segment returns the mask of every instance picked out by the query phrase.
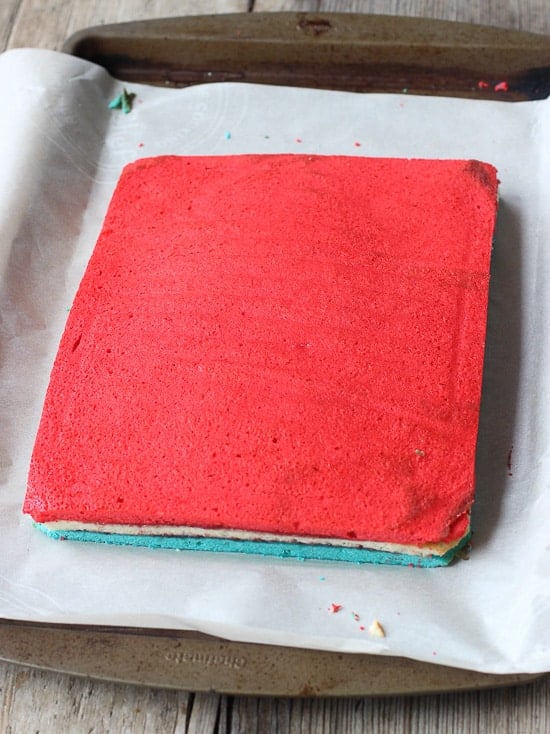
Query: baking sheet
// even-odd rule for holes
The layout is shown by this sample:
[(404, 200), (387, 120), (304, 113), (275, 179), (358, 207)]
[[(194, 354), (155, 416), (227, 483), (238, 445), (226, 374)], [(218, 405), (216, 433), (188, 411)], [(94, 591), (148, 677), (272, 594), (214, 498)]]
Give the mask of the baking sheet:
[[(494, 673), (539, 672), (550, 669), (550, 507), (547, 403), (550, 386), (547, 365), (550, 260), (549, 171), (549, 102), (506, 103), (393, 95), (367, 95), (234, 84), (215, 84), (176, 90), (131, 85), (136, 95), (131, 114), (108, 110), (108, 101), (123, 89), (98, 66), (56, 52), (15, 49), (0, 56), (0, 161), (0, 617), (40, 621), (192, 629), (229, 639), (322, 649), (393, 655)], [(477, 158), (493, 162), (499, 170), (501, 202), (494, 249), (486, 362), (478, 454), (478, 489), (473, 521), (475, 535), (470, 559), (442, 569), (341, 565), (55, 542), (40, 534), (21, 513), (27, 468), (50, 370), (66, 316), (123, 164), (140, 157), (163, 154), (235, 154), (247, 152), (287, 152), (417, 157)], [(386, 638), (371, 638), (366, 631), (375, 617), (385, 626)], [(337, 614), (329, 612), (332, 603), (343, 605)]]

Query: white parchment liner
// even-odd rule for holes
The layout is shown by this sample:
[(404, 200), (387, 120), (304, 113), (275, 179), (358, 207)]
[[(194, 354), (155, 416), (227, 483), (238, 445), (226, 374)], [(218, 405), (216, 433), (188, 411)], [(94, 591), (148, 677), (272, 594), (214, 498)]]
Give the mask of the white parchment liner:
[[(131, 114), (108, 110), (108, 101), (123, 89), (99, 67), (52, 51), (15, 50), (0, 56), (0, 457), (0, 617), (46, 621), (192, 629), (233, 639), (325, 649), (395, 655), (489, 672), (536, 672), (550, 670), (550, 456), (549, 449), (550, 229), (549, 102), (505, 103), (390, 95), (366, 95), (221, 83), (176, 90), (129, 85), (137, 95)], [(111, 194), (123, 164), (139, 157), (166, 154), (234, 154), (253, 152), (285, 152), (441, 158), (479, 158), (498, 166), (501, 199), (493, 259), (487, 348), (478, 454), (478, 489), (473, 521), (475, 533), (471, 558), (444, 569), (360, 566), (141, 549), (53, 541), (37, 531), (21, 513), (28, 463), (51, 366), (70, 304), (100, 228)], [(371, 639), (365, 630), (378, 617), (388, 634), (384, 639)], [(344, 605), (337, 615), (327, 611), (332, 602)]]

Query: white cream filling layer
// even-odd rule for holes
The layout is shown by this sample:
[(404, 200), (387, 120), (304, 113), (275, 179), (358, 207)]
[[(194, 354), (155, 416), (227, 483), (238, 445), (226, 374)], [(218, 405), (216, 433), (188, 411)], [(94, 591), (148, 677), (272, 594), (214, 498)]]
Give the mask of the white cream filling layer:
[(348, 539), (333, 539), (324, 537), (279, 535), (279, 534), (227, 529), (215, 529), (185, 526), (163, 525), (132, 525), (85, 523), (74, 521), (54, 521), (42, 523), (43, 527), (56, 532), (71, 531), (82, 531), (128, 535), (153, 536), (169, 536), (173, 537), (186, 536), (269, 542), (284, 542), (297, 544), (320, 545), (373, 550), (383, 552), (416, 555), (420, 557), (437, 556), (443, 556), (460, 543), (464, 536), (448, 543), (429, 543), (421, 546)]

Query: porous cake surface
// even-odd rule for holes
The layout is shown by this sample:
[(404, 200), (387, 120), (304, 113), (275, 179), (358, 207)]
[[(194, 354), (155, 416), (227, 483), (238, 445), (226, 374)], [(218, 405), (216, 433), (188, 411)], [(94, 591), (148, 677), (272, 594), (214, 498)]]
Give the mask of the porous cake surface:
[(124, 168), (98, 241), (72, 307), (53, 369), (32, 457), (24, 510), (40, 523), (67, 521), (105, 525), (184, 526), (216, 530), (231, 529), (301, 538), (327, 538), (409, 545), (455, 541), (467, 533), (474, 490), (474, 465), (481, 386), (491, 245), (496, 206), (496, 172), (492, 166), (475, 161), (436, 161), (293, 155), (253, 155), (221, 157), (166, 157), (142, 159)]

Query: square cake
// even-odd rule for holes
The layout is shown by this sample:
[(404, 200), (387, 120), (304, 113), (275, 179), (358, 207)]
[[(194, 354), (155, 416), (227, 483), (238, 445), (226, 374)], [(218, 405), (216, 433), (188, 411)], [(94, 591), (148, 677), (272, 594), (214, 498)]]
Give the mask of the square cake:
[(445, 565), (468, 540), (475, 479), (475, 458), (483, 364), (490, 261), (497, 200), (497, 173), (491, 165), (473, 160), (416, 160), (314, 155), (235, 155), (149, 158), (127, 165), (119, 180), (100, 235), (70, 311), (53, 368), (31, 461), (24, 509), (43, 530), (56, 537), (127, 544), (337, 560)]

